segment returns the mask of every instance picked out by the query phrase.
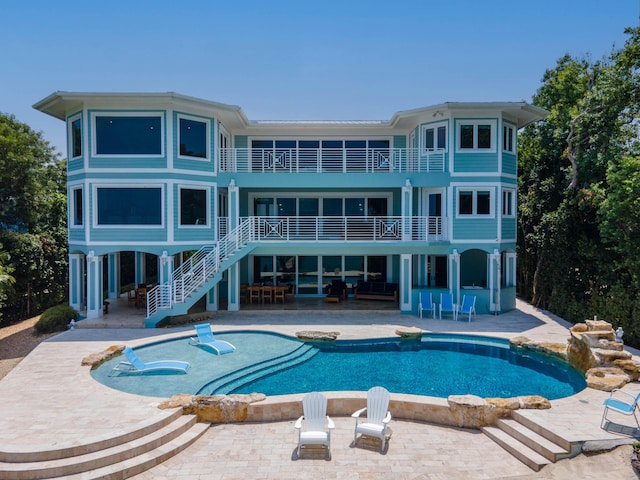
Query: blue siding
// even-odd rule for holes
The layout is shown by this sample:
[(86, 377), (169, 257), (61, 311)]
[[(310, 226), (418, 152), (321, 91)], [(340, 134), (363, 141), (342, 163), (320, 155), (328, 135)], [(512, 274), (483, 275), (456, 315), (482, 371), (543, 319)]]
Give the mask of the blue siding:
[(512, 175), (517, 175), (517, 159), (516, 155), (509, 153), (504, 152), (502, 158), (502, 173)]
[(509, 217), (502, 217), (502, 238), (507, 239), (516, 239), (516, 219)]
[(495, 240), (497, 237), (497, 218), (471, 218), (459, 219), (460, 218), (454, 220), (453, 225), (453, 240)]
[(498, 157), (497, 153), (480, 153), (475, 152), (471, 153), (455, 153), (453, 172), (462, 172), (466, 173), (477, 172), (498, 172)]

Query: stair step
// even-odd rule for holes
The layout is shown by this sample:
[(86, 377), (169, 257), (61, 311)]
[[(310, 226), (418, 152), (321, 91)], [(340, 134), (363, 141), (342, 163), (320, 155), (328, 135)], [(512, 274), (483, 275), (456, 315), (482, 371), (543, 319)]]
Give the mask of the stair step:
[(8, 480), (17, 480), (27, 478), (31, 480), (73, 475), (114, 464), (146, 453), (162, 447), (162, 445), (182, 435), (195, 425), (197, 418), (191, 415), (182, 415), (172, 422), (141, 437), (132, 439), (104, 449), (70, 457), (44, 461), (17, 463), (0, 463), (0, 478)]
[(511, 418), (525, 426), (531, 430), (553, 442), (569, 452), (571, 452), (573, 447), (570, 441), (560, 436), (545, 426), (538, 417), (535, 421), (529, 417), (526, 410), (522, 413), (517, 410), (513, 410)]
[(166, 443), (155, 449), (137, 456), (118, 462), (108, 466), (65, 477), (65, 480), (123, 480), (139, 474), (156, 466), (182, 451), (192, 444), (206, 432), (210, 425), (207, 423), (196, 423), (194, 426), (176, 438)]
[(481, 428), (482, 432), (520, 461), (536, 472), (552, 462), (540, 454), (514, 438), (504, 431), (497, 427), (488, 426)]
[(561, 457), (566, 456), (569, 452), (565, 449), (513, 419), (498, 419), (496, 426), (504, 431), (525, 445), (539, 453), (552, 462), (556, 462)]

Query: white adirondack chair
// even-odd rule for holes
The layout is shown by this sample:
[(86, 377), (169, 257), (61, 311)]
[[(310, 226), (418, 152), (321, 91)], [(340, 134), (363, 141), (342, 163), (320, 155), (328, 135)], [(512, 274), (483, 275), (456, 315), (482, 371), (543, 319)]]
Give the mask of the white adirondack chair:
[[(391, 414), (388, 410), (390, 395), (386, 389), (380, 386), (377, 386), (370, 389), (367, 393), (367, 407), (359, 410), (351, 415), (356, 420), (354, 436), (354, 446), (357, 441), (359, 433), (364, 435), (376, 437), (381, 439), (381, 452), (384, 451), (386, 444), (386, 436), (389, 423), (391, 419)], [(366, 422), (359, 422), (360, 415), (366, 411)]]
[(301, 449), (302, 445), (325, 445), (329, 459), (331, 456), (330, 448), (331, 436), (331, 430), (335, 427), (334, 423), (330, 417), (326, 415), (327, 407), (327, 400), (325, 396), (317, 392), (311, 392), (303, 397), (303, 415), (296, 422), (294, 426), (299, 431), (298, 439), (297, 456), (300, 457)]

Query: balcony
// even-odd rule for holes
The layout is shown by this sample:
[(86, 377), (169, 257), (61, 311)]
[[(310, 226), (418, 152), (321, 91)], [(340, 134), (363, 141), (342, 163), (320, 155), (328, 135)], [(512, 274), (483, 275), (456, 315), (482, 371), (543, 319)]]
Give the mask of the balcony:
[[(392, 216), (378, 217), (348, 216), (324, 216), (322, 217), (253, 217), (241, 218), (240, 222), (250, 221), (252, 232), (251, 236), (252, 241), (263, 242), (311, 241), (316, 242), (382, 242), (389, 241), (428, 242), (448, 241), (447, 219), (442, 217), (417, 216), (411, 217)], [(219, 218), (219, 235), (224, 235), (228, 230), (228, 222), (226, 218)]]
[(218, 171), (222, 173), (386, 173), (425, 173), (445, 171), (445, 150), (426, 150), (411, 148), (373, 149), (368, 148), (356, 149), (329, 149), (325, 148), (313, 149), (294, 148), (290, 149), (275, 148), (265, 149), (239, 148), (223, 148), (218, 151), (219, 166)]

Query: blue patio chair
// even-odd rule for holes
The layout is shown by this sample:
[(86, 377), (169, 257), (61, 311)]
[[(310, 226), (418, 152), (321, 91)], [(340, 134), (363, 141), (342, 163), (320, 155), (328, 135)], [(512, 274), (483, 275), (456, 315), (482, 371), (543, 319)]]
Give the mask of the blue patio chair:
[(216, 340), (211, 329), (211, 325), (207, 323), (195, 326), (197, 338), (190, 337), (189, 344), (212, 349), (215, 353), (219, 355), (233, 352), (237, 349), (232, 344), (223, 340)]
[(143, 362), (128, 345), (123, 351), (128, 361), (123, 361), (117, 364), (110, 373), (111, 376), (119, 372), (138, 373), (142, 373), (156, 371), (163, 371), (175, 373), (186, 373), (191, 365), (187, 362), (174, 360), (170, 360)]
[(461, 314), (465, 315), (469, 315), (468, 321), (470, 322), (472, 314), (476, 314), (475, 310), (476, 296), (468, 295), (464, 295), (462, 303), (457, 312), (457, 318)]
[(432, 300), (432, 294), (429, 292), (420, 292), (420, 298), (418, 307), (419, 311), (419, 316), (422, 320), (423, 316), (423, 311), (430, 311), (434, 320), (435, 320), (436, 308)]
[(443, 312), (448, 312), (452, 314), (454, 320), (458, 319), (457, 318), (457, 310), (456, 305), (453, 304), (453, 295), (450, 293), (441, 293), (440, 303), (439, 310), (439, 318), (441, 321)]
[(619, 389), (613, 389), (609, 397), (603, 401), (604, 409), (601, 421), (601, 428), (604, 428), (607, 412), (610, 410), (626, 415), (633, 415), (639, 427), (638, 420), (636, 413), (636, 409), (640, 400), (640, 393), (635, 396)]

